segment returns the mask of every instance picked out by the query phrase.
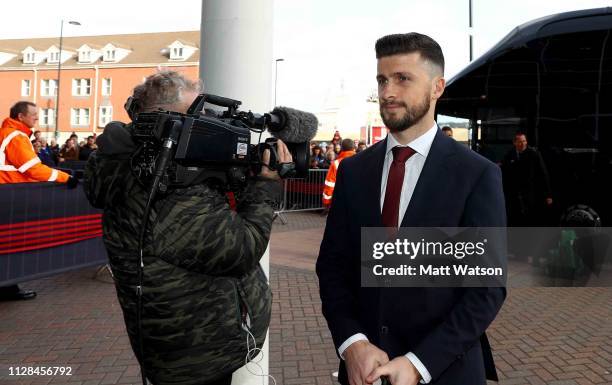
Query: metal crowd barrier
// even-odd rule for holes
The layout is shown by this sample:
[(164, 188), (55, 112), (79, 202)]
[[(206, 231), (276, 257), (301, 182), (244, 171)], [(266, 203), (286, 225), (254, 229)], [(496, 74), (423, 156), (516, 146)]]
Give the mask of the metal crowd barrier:
[(320, 210), (324, 208), (322, 201), (322, 195), (327, 169), (310, 169), (305, 179), (285, 179), (283, 182), (283, 195), (279, 206), (274, 215), (278, 216), (282, 223), (286, 224), (287, 220), (282, 214), (290, 212), (309, 211)]
[(84, 168), (88, 161), (68, 160), (58, 164), (55, 168), (68, 173), (80, 179), (84, 178)]
[(5, 184), (0, 185), (0, 286), (22, 282), (89, 266), (103, 265), (107, 263), (107, 256), (102, 240), (102, 211), (91, 207), (81, 188), (69, 190), (66, 185), (47, 182), (33, 183)]

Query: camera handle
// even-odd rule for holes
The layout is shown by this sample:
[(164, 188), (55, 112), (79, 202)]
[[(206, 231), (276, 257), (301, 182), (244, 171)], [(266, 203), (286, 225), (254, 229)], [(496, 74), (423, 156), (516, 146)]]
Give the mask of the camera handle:
[[(260, 162), (263, 158), (263, 153), (267, 148), (270, 152), (270, 156), (269, 165), (267, 166), (270, 170), (277, 171), (279, 175), (282, 179), (294, 177), (295, 173), (295, 162), (278, 163), (279, 156), (277, 150), (277, 138), (268, 138), (265, 142), (258, 145), (258, 155)], [(262, 166), (265, 166), (262, 161)]]
[(187, 111), (187, 114), (190, 115), (200, 114), (203, 110), (204, 104), (208, 103), (223, 107), (227, 107), (232, 115), (236, 113), (239, 107), (243, 102), (236, 100), (216, 95), (210, 94), (199, 94), (191, 105)]

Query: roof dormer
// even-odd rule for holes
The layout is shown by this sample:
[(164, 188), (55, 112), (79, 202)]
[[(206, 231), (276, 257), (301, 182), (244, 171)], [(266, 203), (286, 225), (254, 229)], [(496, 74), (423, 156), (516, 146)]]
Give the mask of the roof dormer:
[(98, 60), (102, 54), (101, 50), (97, 47), (92, 46), (87, 44), (83, 44), (82, 46), (78, 48), (77, 53), (78, 51), (78, 63), (92, 63)]
[(103, 60), (105, 62), (118, 62), (125, 58), (131, 51), (128, 47), (122, 46), (112, 43), (108, 43), (102, 48)]
[(61, 60), (62, 64), (64, 62), (73, 56), (74, 52), (68, 51), (63, 48), (60, 53), (60, 49), (55, 45), (50, 46), (45, 53), (47, 64), (51, 64), (54, 65), (58, 64)]
[(38, 64), (42, 59), (42, 53), (37, 51), (33, 48), (33, 47), (29, 46), (22, 51), (23, 57), (23, 63), (26, 64)]
[(59, 63), (60, 57), (60, 52), (59, 48), (54, 45), (53, 44), (46, 52), (46, 59), (48, 64), (55, 64)]
[(168, 46), (169, 59), (175, 61), (182, 61), (187, 59), (192, 56), (197, 49), (196, 45), (182, 40), (176, 40)]
[(116, 47), (112, 44), (110, 43), (103, 47), (103, 61), (107, 62), (111, 62), (115, 61), (116, 53)]

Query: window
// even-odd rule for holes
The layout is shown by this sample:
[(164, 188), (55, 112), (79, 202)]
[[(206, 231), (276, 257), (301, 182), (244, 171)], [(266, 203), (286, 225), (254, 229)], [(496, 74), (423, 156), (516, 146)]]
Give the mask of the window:
[(24, 63), (30, 63), (28, 64), (35, 63), (36, 56), (35, 52), (29, 52), (25, 54), (24, 59)]
[(88, 126), (89, 124), (89, 108), (72, 108), (71, 111), (71, 125), (74, 126)]
[(183, 56), (183, 48), (181, 47), (176, 47), (172, 49), (172, 55), (171, 55), (173, 59), (182, 58)]
[(106, 126), (106, 125), (112, 121), (112, 106), (102, 106), (100, 107), (99, 122), (99, 126), (102, 127)]
[(55, 125), (54, 116), (54, 109), (50, 108), (41, 108), (40, 111), (40, 118), (39, 125), (42, 126), (53, 126)]
[(114, 61), (115, 59), (115, 53), (116, 53), (115, 49), (109, 49), (105, 51), (104, 60), (105, 61)]
[(75, 96), (86, 96), (90, 95), (91, 91), (91, 79), (73, 79), (72, 84), (72, 95)]
[(41, 81), (41, 91), (40, 89), (41, 96), (53, 96), (57, 95), (57, 80), (55, 79), (44, 79), (42, 80)]
[(91, 51), (82, 51), (80, 52), (79, 61), (82, 62), (90, 62), (91, 60)]
[(22, 80), (21, 89), (21, 96), (30, 96), (31, 82), (30, 80), (26, 79), (27, 80)]
[(59, 50), (58, 52), (53, 52), (49, 53), (47, 60), (50, 63), (55, 63), (59, 62), (60, 54)]
[(102, 83), (102, 95), (106, 96), (110, 96), (111, 95), (112, 87), (112, 83), (111, 78), (103, 78)]

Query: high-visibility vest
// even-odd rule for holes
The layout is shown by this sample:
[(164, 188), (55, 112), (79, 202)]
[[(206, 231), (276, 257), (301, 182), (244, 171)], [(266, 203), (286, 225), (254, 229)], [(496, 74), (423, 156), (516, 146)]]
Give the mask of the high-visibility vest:
[(338, 156), (338, 158), (331, 164), (326, 176), (324, 189), (323, 192), (323, 203), (325, 207), (331, 205), (333, 193), (335, 187), (336, 177), (337, 172), (340, 162), (344, 159), (352, 156), (357, 153), (354, 151), (342, 151)]
[(3, 122), (0, 131), (0, 184), (49, 181), (54, 181), (63, 183), (67, 182), (69, 176), (67, 173), (54, 169), (42, 164), (34, 150), (31, 142), (29, 138), (30, 130), (26, 125), (19, 121), (11, 118), (6, 118)]

